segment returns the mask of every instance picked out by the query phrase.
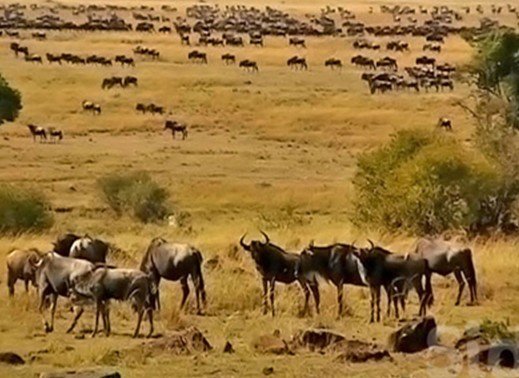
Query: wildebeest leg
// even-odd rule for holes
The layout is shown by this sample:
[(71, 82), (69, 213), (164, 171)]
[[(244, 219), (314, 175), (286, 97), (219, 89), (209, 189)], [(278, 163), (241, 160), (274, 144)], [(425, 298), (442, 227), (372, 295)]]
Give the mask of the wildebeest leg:
[(307, 282), (303, 280), (299, 280), (299, 282), (303, 291), (305, 297), (304, 306), (302, 311), (302, 315), (305, 316), (309, 311), (308, 306), (310, 294), (310, 290), (308, 288)]
[(48, 327), (48, 332), (52, 332), (53, 330), (54, 325), (55, 311), (56, 311), (58, 295), (54, 293), (52, 294), (51, 295), (51, 321), (49, 329)]
[(380, 322), (380, 309), (381, 293), (381, 289), (379, 285), (375, 290), (376, 298), (377, 318), (377, 322)]
[(111, 326), (109, 312), (109, 307), (107, 303), (104, 307), (104, 314), (106, 325), (105, 332), (106, 336), (110, 336), (111, 332)]
[(24, 279), (24, 284), (26, 293), (28, 293), (29, 289), (29, 279), (27, 278)]
[(459, 270), (457, 270), (453, 272), (458, 283), (459, 287), (457, 298), (455, 304), (457, 307), (460, 303), (461, 298), (465, 285), (465, 283), (462, 274)]
[(319, 314), (320, 312), (320, 295), (319, 291), (318, 282), (315, 280), (309, 284), (311, 290), (314, 298), (316, 309), (316, 313)]
[(74, 329), (79, 319), (82, 315), (84, 311), (83, 307), (78, 306), (74, 306), (74, 311), (75, 315), (73, 321), (70, 326), (67, 330), (66, 333), (71, 333)]
[(343, 281), (339, 281), (337, 284), (337, 291), (338, 311), (338, 317), (339, 319), (342, 315), (343, 311)]
[(181, 279), (181, 286), (183, 294), (181, 303), (180, 307), (181, 311), (183, 309), (187, 299), (190, 291), (187, 279), (187, 276)]
[(99, 317), (102, 311), (104, 314), (102, 303), (99, 301), (97, 301), (96, 304), (96, 311), (95, 318), (94, 329), (92, 333), (92, 337), (95, 337), (98, 331)]
[(148, 333), (147, 337), (151, 337), (154, 331), (153, 318), (153, 311), (152, 309), (148, 309), (147, 311), (148, 315), (148, 318), (150, 325), (149, 333)]
[(274, 305), (275, 299), (275, 278), (272, 278), (270, 282), (269, 289), (271, 309), (272, 316), (274, 317), (275, 315), (275, 309)]
[(136, 328), (134, 332), (133, 337), (134, 338), (138, 337), (140, 329), (140, 326), (141, 324), (144, 311), (144, 307), (143, 309), (141, 305), (141, 308), (138, 309), (138, 316)]
[(374, 321), (374, 316), (375, 298), (376, 294), (375, 293), (376, 289), (373, 285), (371, 288), (370, 286), (370, 302), (371, 310), (370, 323), (373, 323)]
[(8, 288), (9, 296), (13, 296), (15, 291), (14, 286), (16, 280), (12, 271), (8, 268), (7, 279), (7, 284)]
[(263, 287), (263, 315), (266, 315), (268, 311), (268, 303), (267, 305), (268, 299), (268, 280), (264, 278), (262, 281)]

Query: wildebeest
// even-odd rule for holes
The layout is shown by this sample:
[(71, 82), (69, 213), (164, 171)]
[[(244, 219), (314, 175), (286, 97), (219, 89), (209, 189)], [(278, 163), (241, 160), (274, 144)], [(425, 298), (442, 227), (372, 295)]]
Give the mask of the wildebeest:
[(105, 333), (108, 337), (111, 331), (111, 327), (109, 313), (109, 301), (114, 299), (121, 301), (129, 301), (133, 310), (138, 314), (137, 322), (133, 337), (138, 337), (143, 316), (147, 312), (150, 328), (148, 338), (153, 334), (153, 313), (155, 306), (156, 287), (151, 277), (142, 271), (134, 269), (120, 269), (114, 268), (100, 267), (94, 270), (88, 270), (75, 277), (72, 286), (72, 295), (80, 298), (85, 297), (94, 301), (96, 305), (96, 312), (94, 329), (92, 335), (95, 336), (98, 330), (99, 318), (100, 314), (103, 320)]
[(115, 86), (116, 85), (120, 85), (118, 86), (122, 87), (124, 86), (123, 81), (123, 77), (113, 76), (108, 78), (103, 79), (102, 84), (102, 89), (109, 89)]
[(68, 257), (70, 255), (70, 251), (72, 246), (76, 240), (80, 239), (81, 237), (75, 234), (71, 233), (66, 233), (68, 234), (61, 235), (57, 238), (56, 242), (53, 242), (53, 251), (60, 255), (64, 257)]
[(174, 140), (175, 138), (175, 134), (178, 132), (182, 134), (182, 139), (184, 140), (187, 138), (188, 134), (187, 126), (176, 121), (168, 120), (165, 123), (164, 130), (171, 130), (172, 136)]
[(247, 71), (254, 72), (258, 72), (259, 70), (257, 63), (255, 61), (251, 61), (251, 60), (246, 59), (241, 61), (240, 60), (239, 66), (240, 68), (244, 68)]
[[(308, 287), (305, 277), (303, 276), (296, 277), (297, 267), (299, 256), (294, 253), (288, 253), (281, 248), (271, 243), (267, 233), (261, 232), (265, 239), (265, 243), (258, 240), (253, 240), (247, 245), (244, 241), (246, 235), (243, 235), (240, 240), (241, 247), (246, 251), (251, 253), (251, 256), (255, 263), (257, 269), (261, 276), (263, 287), (263, 314), (267, 314), (268, 310), (268, 298), (270, 298), (270, 304), (272, 316), (275, 316), (275, 283), (278, 282), (285, 284), (290, 284), (296, 281), (300, 283), (305, 295), (305, 307), (302, 312), (306, 312), (310, 293)], [(319, 301), (318, 292), (314, 287), (312, 291), (316, 305)]]
[(148, 112), (154, 114), (159, 114), (161, 115), (165, 113), (165, 110), (163, 106), (159, 106), (152, 103), (149, 104), (137, 103), (135, 108), (137, 112), (141, 112), (144, 114)]
[[(343, 308), (343, 284), (350, 284), (360, 286), (367, 286), (368, 284), (365, 274), (364, 268), (358, 256), (353, 253), (356, 249), (352, 246), (345, 244), (337, 244), (319, 247), (315, 246), (311, 243), (308, 247), (303, 250), (300, 255), (296, 267), (296, 277), (303, 277), (308, 282), (316, 300), (316, 309), (319, 314), (319, 294), (317, 276), (321, 277), (328, 281), (331, 281), (337, 287), (338, 317), (342, 316)], [(308, 307), (305, 302), (305, 309)]]
[(43, 142), (45, 140), (47, 140), (47, 134), (44, 128), (42, 127), (31, 124), (29, 124), (28, 127), (30, 131), (34, 141), (35, 143), (37, 135), (40, 139), (40, 142)]
[(450, 119), (448, 118), (443, 117), (439, 118), (437, 125), (438, 127), (443, 128), (448, 131), (452, 131), (452, 123)]
[(57, 55), (52, 55), (54, 54), (47, 53), (46, 56), (49, 63), (53, 63), (55, 62), (61, 65), (61, 56)]
[(50, 141), (55, 143), (61, 141), (63, 138), (63, 132), (54, 128), (49, 128), (48, 130), (48, 134), (50, 138)]
[(35, 249), (23, 250), (15, 249), (6, 256), (7, 274), (7, 283), (9, 295), (13, 297), (15, 290), (15, 283), (19, 280), (24, 280), (26, 293), (29, 289), (29, 283), (36, 287), (36, 266), (41, 258), (41, 255), (39, 251)]
[(333, 58), (329, 58), (324, 62), (325, 67), (330, 67), (332, 70), (336, 68), (342, 69), (342, 61), (339, 59)]
[[(431, 282), (431, 271), (427, 261), (421, 257), (396, 255), (370, 242), (371, 247), (367, 249), (361, 249), (358, 255), (364, 267), (371, 294), (371, 322), (375, 321), (375, 307), (376, 309), (376, 320), (380, 322), (380, 287), (388, 287), (392, 296), (396, 295), (395, 286), (403, 284), (405, 286), (403, 290), (405, 292), (408, 286), (413, 286), (419, 296), (420, 304), (419, 315), (426, 315), (427, 306), (433, 305), (433, 294)], [(425, 291), (422, 282), (422, 278), (425, 278)]]
[(446, 242), (437, 240), (423, 239), (418, 240), (414, 253), (428, 261), (431, 271), (445, 277), (453, 272), (459, 286), (458, 294), (456, 300), (455, 305), (459, 305), (466, 281), (469, 287), (470, 299), (471, 303), (477, 303), (477, 284), (476, 273), (472, 256), (472, 252), (470, 248), (459, 248)]
[(236, 58), (235, 55), (228, 53), (221, 55), (221, 60), (227, 64), (233, 64), (236, 62)]
[(42, 64), (43, 62), (42, 58), (40, 55), (34, 54), (28, 54), (24, 56), (25, 61), (29, 62), (38, 63)]
[(201, 252), (196, 248), (188, 244), (170, 243), (161, 238), (155, 238), (150, 243), (140, 264), (140, 270), (151, 276), (157, 288), (156, 298), (159, 309), (160, 307), (159, 284), (162, 278), (167, 280), (176, 281), (180, 280), (183, 294), (179, 309), (183, 309), (189, 294), (188, 279), (190, 276), (195, 288), (197, 313), (202, 314), (202, 306), (205, 307), (206, 303), (206, 295), (202, 270), (202, 264), (203, 258)]
[(287, 60), (287, 65), (289, 68), (293, 68), (295, 69), (299, 68), (301, 70), (307, 70), (308, 68), (308, 66), (305, 58), (296, 56), (294, 56)]
[(125, 76), (123, 80), (123, 87), (127, 87), (131, 85), (136, 86), (138, 86), (138, 78), (133, 76)]
[(198, 51), (199, 50), (194, 50), (188, 53), (188, 58), (190, 61), (202, 63), (207, 64), (207, 57), (206, 53)]
[(19, 53), (24, 53), (22, 54), (27, 55), (29, 54), (29, 50), (28, 47), (24, 46), (22, 46), (18, 43), (16, 42), (14, 42), (10, 44), (10, 49), (14, 52), (16, 57), (18, 57)]
[(70, 248), (69, 256), (75, 258), (87, 260), (93, 263), (102, 263), (106, 262), (106, 257), (109, 251), (109, 244), (103, 241), (98, 239), (94, 239), (87, 235), (83, 237), (75, 240), (72, 244)]
[(129, 57), (127, 57), (124, 55), (117, 55), (114, 60), (116, 62), (121, 64), (121, 66), (127, 65), (130, 66), (135, 66), (135, 62), (133, 58)]
[(83, 110), (87, 111), (91, 111), (93, 114), (100, 115), (101, 113), (101, 107), (99, 104), (89, 101), (85, 100), (82, 102), (82, 106)]
[(305, 40), (297, 37), (292, 37), (290, 38), (289, 39), (289, 45), (298, 46), (302, 46), (300, 47), (306, 48)]
[[(43, 257), (36, 265), (36, 280), (39, 292), (40, 302), (39, 309), (42, 314), (44, 322), (44, 327), (46, 332), (52, 332), (54, 328), (54, 319), (57, 303), (58, 296), (69, 297), (75, 277), (94, 269), (94, 265), (89, 261), (61, 256), (51, 251)], [(72, 332), (83, 312), (83, 307), (78, 307), (74, 320), (66, 332)], [(51, 306), (51, 317), (50, 324), (47, 322), (43, 313), (44, 308), (49, 298)]]

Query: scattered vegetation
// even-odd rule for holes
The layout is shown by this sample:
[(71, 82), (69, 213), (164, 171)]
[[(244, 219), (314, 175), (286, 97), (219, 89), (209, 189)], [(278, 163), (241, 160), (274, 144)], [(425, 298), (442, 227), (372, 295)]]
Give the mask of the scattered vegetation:
[(0, 188), (0, 234), (18, 234), (24, 232), (28, 232), (39, 231), (50, 227), (54, 221), (50, 210), (50, 206), (44, 197), (35, 191), (31, 190), (26, 190), (3, 184)]
[(443, 135), (417, 130), (407, 130), (396, 133), (390, 143), (374, 151), (361, 155), (358, 162), (358, 170), (354, 180), (357, 196), (355, 202), (354, 221), (359, 224), (368, 224), (394, 231), (405, 231), (417, 234), (437, 234), (449, 229), (468, 229), (480, 219), (483, 200), (488, 197), (499, 182), (500, 178), (491, 165), (480, 155), (464, 148), (454, 139)]
[(167, 203), (169, 196), (168, 191), (157, 183), (145, 172), (138, 171), (123, 174), (115, 173), (110, 174), (98, 180), (98, 185), (107, 204), (115, 211), (118, 216), (128, 214), (145, 223), (155, 222), (163, 220), (167, 215), (169, 211)]
[(16, 119), (22, 107), (21, 98), (20, 92), (10, 87), (7, 81), (0, 74), (0, 125), (7, 121), (11, 122)]

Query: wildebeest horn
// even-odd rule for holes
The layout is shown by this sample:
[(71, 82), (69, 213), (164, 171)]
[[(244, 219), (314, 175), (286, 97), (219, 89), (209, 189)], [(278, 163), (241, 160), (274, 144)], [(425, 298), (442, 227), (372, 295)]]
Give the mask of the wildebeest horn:
[(248, 245), (244, 243), (244, 239), (246, 235), (246, 233), (241, 237), (240, 241), (240, 245), (247, 251), (250, 251), (250, 245)]
[(265, 240), (266, 240), (264, 244), (267, 244), (271, 241), (270, 240), (268, 236), (264, 231), (260, 231), (263, 236), (264, 236)]
[(370, 243), (370, 248), (373, 249), (375, 248), (375, 246), (373, 242), (369, 239), (368, 240), (369, 245)]

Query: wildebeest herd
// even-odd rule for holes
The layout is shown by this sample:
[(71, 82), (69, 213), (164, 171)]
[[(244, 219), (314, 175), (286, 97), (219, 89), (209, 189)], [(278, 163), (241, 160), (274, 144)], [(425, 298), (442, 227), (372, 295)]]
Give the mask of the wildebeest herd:
[[(142, 45), (140, 39), (124, 54), (109, 56), (91, 53), (83, 55), (66, 52), (35, 52), (23, 41), (29, 39), (40, 41), (36, 46), (44, 46), (54, 33), (74, 31), (95, 32), (99, 31), (177, 34), (181, 45), (198, 47), (186, 52), (187, 61), (203, 65), (210, 63), (210, 55), (204, 48), (240, 48), (246, 45), (262, 48), (275, 38), (286, 38), (286, 45), (298, 51), (296, 55), (289, 55), (285, 65), (293, 71), (309, 71), (315, 64), (305, 55), (312, 47), (306, 38), (325, 37), (341, 39), (360, 52), (348, 59), (353, 66), (364, 70), (359, 76), (366, 83), (371, 94), (395, 91), (429, 92), (452, 91), (455, 87), (453, 75), (456, 70), (455, 65), (440, 60), (442, 49), (449, 36), (478, 35), (490, 29), (505, 28), (496, 17), (503, 14), (519, 17), (516, 6), (465, 7), (381, 5), (379, 11), (384, 20), (373, 25), (358, 19), (358, 15), (343, 7), (324, 7), (319, 13), (299, 15), (267, 6), (262, 10), (255, 7), (199, 4), (186, 7), (184, 16), (176, 8), (165, 5), (160, 7), (141, 6), (133, 7), (114, 5), (68, 5), (57, 3), (25, 5), (15, 3), (0, 6), (4, 14), (0, 18), (1, 35), (19, 40), (10, 43), (9, 47), (16, 57), (23, 56), (24, 61), (41, 64), (45, 61), (58, 67), (65, 63), (76, 66), (91, 65), (108, 69), (118, 64), (131, 70), (140, 61), (148, 59), (148, 63), (168, 60), (155, 48)], [(218, 55), (226, 66), (236, 65), (245, 72), (259, 73), (263, 62), (228, 51)], [(110, 75), (100, 79), (102, 89), (138, 87), (141, 83), (136, 75)], [(338, 73), (342, 71), (343, 61), (334, 55), (318, 63)], [(165, 129), (182, 132), (184, 138), (188, 135), (177, 126), (178, 120), (167, 120)], [(412, 65), (402, 64), (401, 60), (408, 60), (413, 50), (421, 52)], [(465, 24), (465, 18), (478, 14), (479, 25)], [(82, 108), (97, 115), (101, 114), (100, 105), (92, 102), (95, 106)], [(31, 127), (31, 134), (44, 139), (48, 133), (38, 127), (36, 135)], [(157, 112), (152, 109), (137, 109), (143, 113), (164, 114), (159, 107)], [(374, 8), (369, 7), (369, 15), (377, 12)], [(54, 134), (55, 138), (62, 139), (63, 133)], [(387, 55), (379, 56), (385, 48)]]
[[(194, 286), (197, 314), (202, 314), (207, 304), (203, 270), (203, 256), (199, 249), (189, 244), (171, 243), (162, 238), (154, 238), (145, 250), (138, 269), (120, 268), (106, 262), (109, 251), (115, 247), (109, 243), (86, 235), (82, 237), (71, 233), (60, 236), (53, 244), (52, 252), (42, 253), (35, 249), (13, 250), (7, 257), (7, 283), (10, 296), (14, 296), (16, 280), (24, 280), (26, 292), (30, 283), (37, 288), (39, 297), (39, 309), (43, 316), (45, 332), (52, 332), (58, 297), (68, 297), (74, 309), (74, 317), (67, 332), (72, 332), (87, 306), (95, 306), (95, 323), (92, 336), (96, 336), (100, 315), (105, 333), (109, 335), (111, 330), (109, 305), (112, 300), (127, 301), (137, 314), (137, 322), (133, 337), (138, 336), (142, 319), (146, 314), (150, 325), (149, 335), (153, 334), (153, 313), (161, 308), (159, 285), (161, 280), (180, 281), (182, 292), (180, 310), (184, 308), (190, 292), (189, 279)], [(419, 315), (423, 316), (433, 304), (434, 298), (431, 278), (434, 273), (443, 276), (454, 274), (459, 286), (455, 304), (459, 306), (466, 283), (468, 285), (471, 303), (477, 303), (477, 287), (476, 272), (471, 249), (454, 245), (440, 240), (422, 239), (417, 242), (413, 251), (405, 255), (394, 253), (369, 241), (369, 246), (362, 248), (353, 244), (337, 243), (325, 246), (317, 246), (311, 243), (299, 253), (291, 253), (272, 243), (267, 234), (262, 232), (264, 240), (253, 240), (246, 244), (244, 234), (239, 241), (240, 246), (250, 255), (261, 278), (263, 289), (263, 313), (267, 314), (270, 301), (270, 311), (275, 317), (275, 283), (290, 284), (296, 282), (302, 287), (304, 295), (303, 316), (309, 312), (310, 292), (314, 297), (316, 313), (320, 313), (320, 299), (319, 282), (320, 278), (332, 283), (337, 288), (338, 316), (343, 316), (343, 285), (352, 285), (369, 288), (371, 296), (370, 322), (380, 321), (381, 288), (385, 291), (387, 298), (387, 317), (391, 316), (391, 306), (395, 311), (396, 318), (405, 309), (408, 293), (412, 288), (417, 293), (419, 301)], [(50, 320), (46, 320), (45, 308), (50, 306)]]

